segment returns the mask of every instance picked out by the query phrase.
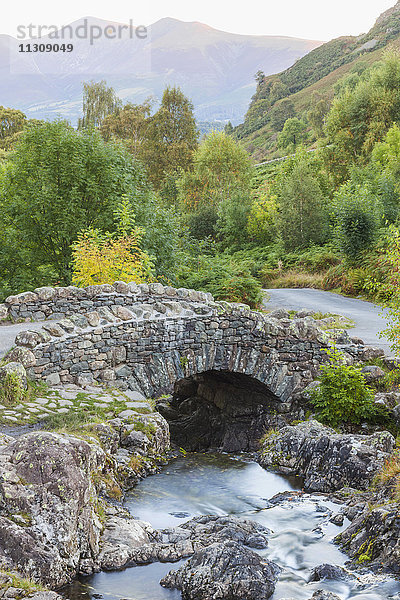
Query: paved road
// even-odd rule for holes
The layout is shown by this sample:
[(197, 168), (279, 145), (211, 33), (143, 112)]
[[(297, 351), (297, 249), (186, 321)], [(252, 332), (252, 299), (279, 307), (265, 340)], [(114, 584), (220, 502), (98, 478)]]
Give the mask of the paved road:
[(379, 336), (379, 332), (386, 328), (385, 311), (380, 307), (372, 303), (357, 299), (349, 298), (334, 293), (312, 289), (269, 289), (265, 290), (270, 298), (264, 301), (264, 306), (269, 310), (280, 307), (290, 310), (299, 310), (303, 308), (311, 310), (342, 315), (349, 318), (355, 322), (356, 326), (349, 330), (350, 334), (361, 338), (368, 345), (383, 348), (387, 354), (392, 354), (388, 340)]
[(41, 328), (44, 322), (27, 322), (25, 323), (21, 323), (9, 325), (0, 325), (0, 358), (7, 352), (11, 349), (14, 344), (15, 338), (17, 334), (21, 331), (26, 330), (37, 330)]

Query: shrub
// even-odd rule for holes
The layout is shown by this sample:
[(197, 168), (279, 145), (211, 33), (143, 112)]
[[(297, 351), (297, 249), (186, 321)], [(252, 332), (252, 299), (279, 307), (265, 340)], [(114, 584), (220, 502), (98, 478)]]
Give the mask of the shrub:
[(334, 201), (335, 223), (335, 238), (338, 249), (351, 261), (357, 260), (362, 252), (372, 246), (376, 238), (382, 215), (382, 205), (368, 185), (356, 184), (351, 180), (346, 183), (336, 192)]
[(229, 255), (223, 255), (211, 256), (204, 255), (197, 257), (196, 262), (192, 261), (181, 274), (179, 280), (179, 284), (183, 286), (209, 292), (218, 300), (224, 300), (232, 302), (240, 302), (245, 303), (254, 308), (260, 304), (262, 298), (261, 285), (251, 273), (251, 265), (244, 260), (240, 261)]
[(338, 254), (330, 244), (327, 244), (323, 246), (312, 245), (304, 251), (295, 253), (289, 253), (286, 257), (286, 261), (298, 269), (302, 269), (312, 273), (321, 273), (331, 266), (336, 265), (340, 262), (340, 258)]
[(197, 210), (190, 213), (187, 218), (187, 224), (190, 234), (195, 238), (200, 240), (209, 237), (215, 238), (217, 229), (217, 224), (218, 216), (216, 208), (213, 206), (206, 206), (200, 206)]
[(7, 406), (13, 406), (20, 403), (24, 398), (25, 392), (22, 380), (18, 374), (14, 372), (8, 372), (5, 376), (0, 386), (0, 402)]
[(344, 357), (338, 348), (327, 350), (330, 359), (329, 364), (321, 366), (320, 383), (319, 389), (313, 391), (311, 401), (321, 422), (334, 427), (344, 423), (359, 424), (363, 421), (378, 421), (387, 416), (386, 410), (374, 404), (374, 396), (373, 391), (367, 384), (360, 367), (346, 364)]
[(365, 282), (368, 274), (366, 270), (361, 267), (359, 268), (350, 268), (344, 262), (331, 267), (324, 276), (322, 282), (322, 288), (326, 290), (331, 290), (340, 289), (342, 293), (349, 295), (357, 295), (365, 291)]
[(386, 460), (382, 469), (375, 479), (375, 483), (379, 485), (391, 485), (393, 498), (398, 502), (400, 502), (400, 456), (399, 451), (397, 448), (390, 458)]
[(82, 287), (90, 285), (112, 283), (119, 280), (128, 282), (133, 281), (140, 284), (151, 279), (154, 265), (151, 258), (141, 247), (141, 242), (145, 231), (141, 228), (134, 225), (135, 216), (125, 196), (115, 210), (115, 215), (118, 222), (117, 233), (104, 233), (97, 229), (89, 229), (80, 233), (77, 240), (72, 246), (72, 266), (73, 270), (72, 283)]

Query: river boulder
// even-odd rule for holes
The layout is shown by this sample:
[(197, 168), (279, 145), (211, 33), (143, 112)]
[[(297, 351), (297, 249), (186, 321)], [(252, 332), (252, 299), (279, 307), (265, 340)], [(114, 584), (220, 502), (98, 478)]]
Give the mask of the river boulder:
[(380, 432), (369, 435), (358, 435), (338, 433), (314, 420), (309, 420), (293, 426), (287, 426), (278, 431), (273, 431), (264, 437), (259, 456), (259, 463), (266, 468), (274, 468), (285, 474), (294, 474), (304, 477), (304, 487), (305, 491), (332, 492), (346, 486), (365, 490), (370, 485), (375, 474), (380, 470), (394, 448), (396, 443), (394, 437), (388, 432)]
[(375, 570), (400, 574), (400, 508), (397, 502), (386, 501), (384, 505), (372, 507), (366, 503), (363, 511), (358, 514), (346, 530), (337, 536), (335, 540), (348, 555), (358, 564), (373, 565)]
[(179, 526), (161, 530), (153, 530), (148, 523), (134, 520), (128, 515), (119, 514), (107, 521), (101, 541), (101, 550), (98, 560), (98, 567), (108, 570), (155, 562), (175, 562), (193, 555), (197, 552), (216, 543), (231, 541), (256, 549), (262, 549), (268, 547), (268, 538), (271, 531), (262, 525), (252, 520), (231, 515), (225, 516), (204, 516), (196, 517)]
[(71, 580), (80, 570), (80, 562), (91, 562), (98, 552), (99, 535), (102, 527), (96, 512), (96, 491), (92, 482), (92, 475), (101, 471), (104, 465), (105, 455), (99, 446), (74, 437), (47, 432), (38, 432), (25, 435), (0, 448), (0, 568), (9, 571), (16, 570), (24, 576), (56, 588)]
[(234, 541), (228, 541), (223, 543), (215, 544), (198, 552), (176, 571), (171, 571), (160, 582), (163, 587), (171, 589), (180, 589), (183, 600), (209, 600), (214, 597), (220, 600), (267, 600), (273, 594), (280, 569), (276, 564), (261, 557), (253, 551)]

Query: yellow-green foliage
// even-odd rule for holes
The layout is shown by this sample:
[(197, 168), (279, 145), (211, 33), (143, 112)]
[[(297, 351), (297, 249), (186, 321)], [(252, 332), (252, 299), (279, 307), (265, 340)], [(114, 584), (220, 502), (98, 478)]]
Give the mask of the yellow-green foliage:
[(137, 474), (139, 474), (142, 469), (144, 465), (144, 461), (143, 457), (137, 456), (132, 455), (129, 461), (129, 467)]
[(375, 290), (379, 290), (382, 298), (386, 298), (386, 303), (389, 308), (387, 329), (383, 332), (392, 343), (392, 348), (398, 354), (400, 354), (400, 231), (398, 227), (392, 225), (388, 230), (386, 237), (387, 239), (386, 260), (390, 267), (386, 280), (382, 283), (374, 281), (373, 286)]
[(400, 453), (398, 449), (385, 463), (383, 468), (376, 478), (376, 483), (381, 484), (386, 484), (391, 482), (393, 485), (393, 496), (396, 501), (400, 503)]
[[(7, 571), (0, 569), (1, 592), (4, 592), (11, 587), (23, 590), (27, 594), (31, 594), (35, 592), (42, 591), (47, 591), (47, 588), (38, 583), (34, 582), (30, 579), (26, 578), (15, 572)], [(22, 594), (16, 597), (21, 598), (25, 596), (25, 594)]]
[(267, 267), (261, 271), (260, 275), (263, 285), (272, 288), (312, 288), (321, 289), (322, 287), (323, 275), (319, 274), (305, 272), (292, 269), (285, 272), (282, 272), (277, 269), (269, 269)]
[(23, 400), (24, 396), (24, 388), (21, 379), (18, 375), (19, 374), (12, 372), (7, 373), (0, 386), (0, 402), (4, 405), (9, 406), (13, 406), (19, 403)]
[(119, 280), (121, 281), (141, 283), (151, 279), (152, 271), (152, 262), (150, 258), (140, 247), (140, 233), (136, 232), (120, 237), (115, 237), (103, 233), (96, 229), (90, 229), (81, 233), (73, 246), (72, 264), (73, 268), (72, 280), (73, 284), (82, 287), (91, 285), (111, 283)]
[(269, 197), (263, 194), (253, 202), (248, 218), (247, 229), (249, 236), (256, 241), (264, 242), (271, 241), (276, 233), (276, 225), (277, 209), (276, 196)]

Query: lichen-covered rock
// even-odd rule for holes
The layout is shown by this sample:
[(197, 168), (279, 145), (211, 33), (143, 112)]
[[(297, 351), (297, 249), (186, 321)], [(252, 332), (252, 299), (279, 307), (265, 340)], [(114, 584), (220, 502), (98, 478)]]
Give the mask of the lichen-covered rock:
[(213, 598), (221, 600), (267, 600), (273, 594), (280, 569), (275, 563), (262, 558), (251, 550), (234, 541), (229, 541), (220, 544), (216, 544), (198, 552), (177, 571), (172, 571), (165, 577), (160, 582), (163, 587), (181, 590), (184, 600), (209, 600)]
[[(45, 324), (44, 324), (42, 328), (44, 330), (48, 332), (51, 336), (56, 337), (63, 337), (65, 334), (66, 330), (63, 330), (66, 328), (59, 325), (61, 324), (49, 322)], [(64, 321), (64, 325), (65, 327), (65, 322)]]
[(271, 532), (268, 528), (256, 522), (249, 519), (229, 515), (220, 517), (214, 516), (206, 516), (196, 517), (178, 527), (161, 530), (161, 541), (174, 544), (186, 540), (192, 541), (196, 547), (204, 547), (216, 542), (220, 542), (230, 540), (240, 543), (252, 548), (261, 549), (266, 548), (268, 544), (268, 538)]
[(62, 327), (66, 332), (71, 333), (75, 329), (75, 325), (74, 324), (71, 320), (67, 318), (62, 318), (58, 323), (58, 325)]
[(56, 593), (57, 592), (49, 591), (40, 591), (42, 592), (37, 592), (32, 595), (28, 596), (29, 600), (63, 600), (63, 597)]
[(286, 426), (277, 432), (273, 432), (264, 440), (259, 457), (259, 463), (264, 467), (269, 468), (273, 467), (286, 474), (296, 474), (304, 477), (304, 488), (309, 491), (329, 492), (337, 490), (345, 486), (351, 486), (362, 490), (369, 486), (374, 476), (383, 465), (384, 461), (395, 446), (395, 440), (391, 434), (387, 432), (376, 433), (370, 436), (360, 435), (340, 434), (314, 420), (310, 420), (294, 426)]
[(104, 306), (97, 308), (97, 311), (102, 319), (106, 321), (107, 322), (111, 322), (115, 321), (115, 317), (111, 311), (105, 306)]
[(270, 530), (253, 521), (232, 516), (217, 517), (213, 516), (197, 517), (178, 527), (155, 531), (148, 524), (137, 521), (131, 523), (130, 518), (117, 516), (110, 520), (110, 532), (105, 531), (102, 541), (102, 549), (98, 560), (100, 568), (122, 568), (126, 566), (156, 562), (175, 562), (192, 555), (196, 552), (214, 544), (232, 541), (252, 548), (261, 549), (267, 547)]
[(0, 321), (7, 319), (8, 315), (8, 309), (7, 305), (4, 304), (0, 304)]
[(306, 339), (321, 341), (319, 342), (323, 343), (327, 341), (327, 336), (325, 332), (320, 329), (317, 325), (316, 321), (311, 317), (307, 317), (303, 319), (295, 319), (291, 321), (289, 327), (286, 331), (291, 335), (301, 338), (308, 338)]
[[(317, 590), (309, 600), (342, 600), (340, 597), (333, 593), (328, 591), (322, 590)], [(290, 598), (282, 598), (279, 600), (296, 600), (298, 599), (292, 597)]]
[(374, 395), (374, 402), (380, 405), (385, 406), (390, 409), (394, 409), (400, 405), (400, 392), (389, 391), (391, 392), (380, 392)]
[(288, 311), (282, 308), (278, 308), (270, 312), (269, 315), (272, 318), (280, 320), (283, 319), (290, 319), (290, 316)]
[(341, 598), (335, 594), (331, 592), (323, 590), (317, 590), (310, 599), (311, 600), (341, 600)]
[(131, 293), (131, 289), (129, 284), (123, 281), (117, 281), (113, 283), (113, 288), (120, 294), (127, 294)]
[(164, 453), (169, 446), (170, 443), (168, 422), (158, 412), (147, 414), (133, 413), (133, 418), (131, 423), (123, 423), (120, 429), (120, 442), (123, 447), (141, 449), (142, 454), (153, 454), (158, 455)]
[(367, 382), (373, 382), (385, 376), (385, 373), (381, 367), (374, 365), (367, 365), (362, 368), (362, 373)]
[[(259, 549), (267, 547), (270, 530), (256, 522), (249, 519), (242, 519), (232, 516), (220, 517), (208, 516), (194, 518), (182, 525), (152, 533), (153, 543), (139, 547), (135, 544), (130, 550), (126, 562), (118, 566), (122, 567), (134, 564), (145, 564), (158, 561), (165, 562), (175, 562), (192, 555), (202, 549), (217, 543), (232, 541), (253, 548)], [(120, 543), (124, 543), (123, 535)]]
[(383, 349), (380, 348), (368, 347), (369, 346), (362, 348), (361, 352), (357, 356), (363, 361), (373, 360), (378, 358), (382, 358), (383, 357), (385, 353)]
[(314, 311), (304, 308), (296, 312), (296, 317), (302, 319), (300, 318), (312, 317), (315, 313)]
[(379, 506), (371, 509), (366, 503), (363, 511), (356, 516), (346, 530), (337, 536), (335, 540), (348, 555), (359, 563), (368, 565), (372, 563), (377, 570), (382, 570), (397, 574), (400, 574), (400, 509), (398, 504), (388, 502), (383, 506)]
[(36, 363), (36, 358), (32, 351), (25, 347), (17, 346), (11, 350), (7, 355), (7, 359), (11, 362), (17, 362), (22, 364), (26, 368), (34, 366)]
[(20, 346), (24, 346), (29, 348), (33, 348), (42, 342), (42, 338), (38, 332), (32, 331), (26, 330), (28, 331), (22, 331), (18, 333), (15, 339), (15, 343)]
[(99, 325), (100, 321), (100, 316), (98, 312), (96, 311), (91, 311), (93, 312), (86, 313), (85, 316), (87, 320), (89, 325), (92, 327), (96, 327)]
[(98, 564), (102, 569), (109, 570), (114, 570), (119, 569), (132, 563), (132, 558), (137, 550), (144, 546), (149, 546), (155, 539), (156, 533), (149, 523), (134, 519), (128, 515), (124, 516), (114, 516), (109, 518), (106, 522), (101, 541), (101, 550), (97, 560)]
[(91, 474), (102, 471), (106, 457), (99, 446), (70, 436), (46, 432), (27, 434), (0, 448), (0, 471), (2, 476), (0, 482), (0, 567), (6, 570), (16, 569), (24, 576), (43, 582), (51, 587), (57, 587), (67, 582), (79, 572), (81, 561), (93, 561), (97, 554), (101, 525), (94, 508), (96, 496)]
[(5, 446), (6, 446), (15, 440), (14, 439), (14, 438), (3, 433), (0, 433), (0, 447)]
[(50, 300), (56, 296), (56, 291), (54, 288), (50, 287), (39, 287), (41, 288), (37, 288), (33, 291), (38, 295), (39, 300), (46, 301)]
[(149, 292), (157, 295), (163, 295), (164, 293), (164, 287), (162, 284), (158, 283), (152, 283), (150, 284), (149, 285)]
[(75, 326), (83, 329), (87, 328), (89, 326), (89, 322), (85, 315), (81, 314), (73, 314), (69, 316), (69, 319), (73, 322)]
[(10, 296), (6, 298), (5, 303), (13, 305), (16, 304), (16, 305), (21, 304), (28, 302), (35, 302), (39, 299), (38, 298), (37, 294), (27, 291), (29, 292), (24, 292), (14, 296)]
[(326, 579), (332, 579), (337, 580), (346, 579), (352, 576), (342, 567), (325, 563), (317, 566), (312, 570), (309, 578), (309, 582), (313, 582), (320, 581)]
[(94, 297), (100, 295), (107, 294), (111, 294), (115, 293), (115, 290), (113, 286), (109, 284), (98, 284), (100, 285), (95, 285), (89, 286), (85, 288), (85, 291), (89, 297)]
[(127, 308), (120, 305), (114, 305), (116, 306), (111, 306), (111, 310), (116, 317), (124, 321), (126, 321), (130, 320), (134, 318), (134, 314)]

